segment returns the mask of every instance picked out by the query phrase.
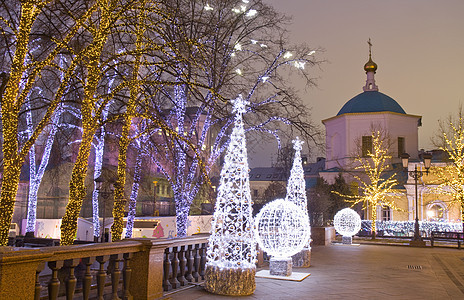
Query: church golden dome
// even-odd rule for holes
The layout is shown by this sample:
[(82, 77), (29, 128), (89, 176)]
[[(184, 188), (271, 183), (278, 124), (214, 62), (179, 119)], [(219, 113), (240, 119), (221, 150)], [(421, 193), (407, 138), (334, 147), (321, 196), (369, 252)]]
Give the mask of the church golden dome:
[(371, 56), (372, 55), (369, 55), (369, 59), (367, 63), (364, 66), (364, 70), (367, 72), (373, 72), (375, 73), (377, 69), (377, 65), (376, 63), (372, 61)]

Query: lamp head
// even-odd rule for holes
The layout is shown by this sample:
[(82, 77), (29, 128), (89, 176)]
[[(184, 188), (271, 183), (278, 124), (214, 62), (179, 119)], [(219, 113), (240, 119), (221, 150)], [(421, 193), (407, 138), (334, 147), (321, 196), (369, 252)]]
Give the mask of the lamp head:
[(408, 168), (408, 164), (410, 156), (408, 153), (405, 153), (401, 154), (401, 157), (403, 168), (407, 168), (406, 169)]

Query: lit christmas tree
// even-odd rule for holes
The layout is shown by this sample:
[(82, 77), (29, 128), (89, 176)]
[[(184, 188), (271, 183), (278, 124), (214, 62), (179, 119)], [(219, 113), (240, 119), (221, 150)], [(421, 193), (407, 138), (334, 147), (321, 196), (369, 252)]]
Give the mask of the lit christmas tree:
[(248, 163), (242, 115), (245, 111), (247, 102), (240, 96), (233, 101), (235, 116), (235, 122), (226, 154), (224, 165), (222, 169), (216, 204), (212, 222), (211, 234), (208, 245), (205, 289), (211, 293), (226, 295), (248, 295), (253, 293), (256, 287), (255, 278), (256, 243), (253, 236), (252, 203), (249, 184)]
[[(287, 185), (287, 191), (286, 200), (292, 202), (304, 211), (305, 217), (309, 220), (307, 205), (306, 187), (306, 183), (304, 177), (304, 171), (302, 163), (301, 154), (302, 146), (304, 142), (297, 137), (292, 141), (295, 152), (294, 160)], [(310, 246), (308, 241), (307, 246), (303, 250), (296, 254), (292, 256), (293, 262), (293, 266), (298, 267), (310, 267)], [(311, 230), (309, 227), (308, 231), (310, 235)], [(310, 242), (310, 237), (308, 239)]]
[(297, 136), (296, 139), (292, 141), (295, 154), (293, 163), (290, 175), (287, 186), (287, 191), (286, 200), (293, 202), (307, 213), (307, 206), (306, 185), (304, 177), (304, 172), (302, 164), (301, 153), (303, 141), (302, 142)]

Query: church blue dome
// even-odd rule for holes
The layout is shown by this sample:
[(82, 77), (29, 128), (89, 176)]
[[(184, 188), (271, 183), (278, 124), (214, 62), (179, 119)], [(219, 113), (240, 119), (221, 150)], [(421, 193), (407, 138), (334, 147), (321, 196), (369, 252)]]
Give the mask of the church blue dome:
[(337, 116), (348, 113), (358, 113), (381, 112), (393, 112), (402, 114), (406, 114), (402, 107), (392, 98), (380, 92), (376, 91), (366, 91), (354, 97), (345, 104), (338, 113)]

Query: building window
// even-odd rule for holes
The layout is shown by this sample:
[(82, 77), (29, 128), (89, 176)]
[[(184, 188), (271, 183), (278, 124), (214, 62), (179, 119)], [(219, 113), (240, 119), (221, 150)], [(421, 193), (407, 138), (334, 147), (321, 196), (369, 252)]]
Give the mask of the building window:
[(253, 195), (254, 197), (258, 197), (258, 190), (256, 189), (253, 190)]
[(381, 220), (384, 221), (390, 221), (391, 219), (391, 211), (390, 207), (386, 206), (382, 206), (381, 211)]
[(368, 154), (371, 154), (373, 151), (372, 136), (362, 136), (362, 157), (368, 157)]
[(402, 154), (406, 152), (405, 149), (405, 138), (403, 137), (398, 137), (397, 144), (398, 142), (398, 157), (401, 157)]
[(437, 204), (433, 204), (432, 206), (428, 208), (427, 212), (427, 216), (429, 221), (444, 221), (445, 219), (445, 211), (443, 207), (441, 205)]

